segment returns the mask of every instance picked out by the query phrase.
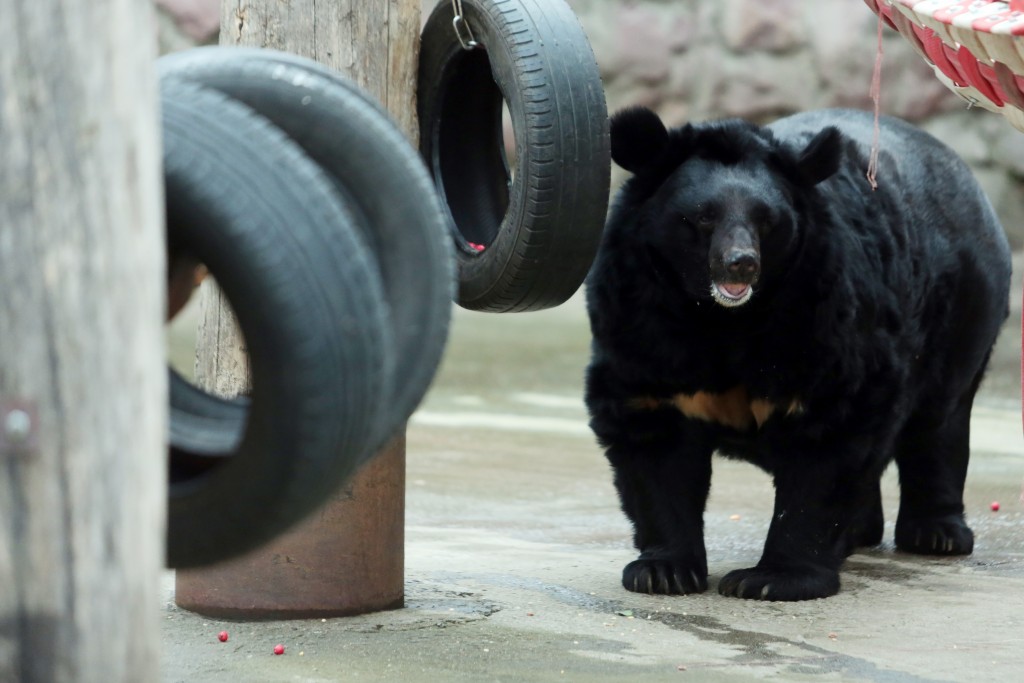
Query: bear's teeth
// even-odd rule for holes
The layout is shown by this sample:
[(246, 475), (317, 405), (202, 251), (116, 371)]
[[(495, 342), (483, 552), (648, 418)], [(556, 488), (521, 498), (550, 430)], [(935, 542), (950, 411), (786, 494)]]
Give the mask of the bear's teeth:
[(724, 290), (726, 294), (734, 298), (741, 298), (746, 293), (749, 288), (749, 284), (741, 284), (723, 283), (725, 284), (718, 285)]
[(734, 307), (739, 306), (747, 302), (753, 294), (753, 287), (747, 284), (735, 284), (731, 283), (725, 284), (713, 283), (711, 289), (711, 293), (715, 301), (720, 304), (727, 307)]

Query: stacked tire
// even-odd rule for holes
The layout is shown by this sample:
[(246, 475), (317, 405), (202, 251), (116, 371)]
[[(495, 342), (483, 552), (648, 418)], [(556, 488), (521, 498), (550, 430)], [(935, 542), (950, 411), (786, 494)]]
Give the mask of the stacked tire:
[(454, 268), (446, 218), (422, 160), (379, 105), (337, 74), (309, 60), (273, 51), (238, 48), (201, 48), (160, 59), (168, 248), (206, 266), (232, 307), (246, 342), (252, 374), (252, 392), (244, 398), (224, 399), (200, 390), (172, 371), (170, 399), (170, 491), (167, 556), (170, 567), (191, 567), (219, 561), (257, 547), (310, 513), (402, 427), (425, 394), (445, 346), (454, 288)]

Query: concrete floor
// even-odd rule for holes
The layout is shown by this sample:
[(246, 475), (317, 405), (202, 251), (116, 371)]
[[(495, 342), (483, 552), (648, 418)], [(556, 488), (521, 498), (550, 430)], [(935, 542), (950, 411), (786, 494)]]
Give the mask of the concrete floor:
[[(844, 567), (842, 593), (830, 599), (798, 603), (764, 603), (723, 598), (713, 588), (725, 573), (757, 562), (771, 513), (772, 491), (768, 477), (748, 464), (716, 460), (706, 533), (712, 589), (697, 597), (649, 597), (626, 592), (619, 584), (620, 568), (634, 557), (628, 524), (619, 510), (607, 465), (587, 427), (580, 382), (587, 356), (588, 330), (580, 298), (550, 312), (497, 316), (457, 311), (446, 360), (434, 387), (408, 428), (406, 608), (347, 619), (251, 623), (215, 621), (177, 609), (173, 603), (173, 575), (166, 574), (163, 677), (166, 682), (473, 681), (865, 681), (896, 683), (1024, 680), (1024, 449), (1020, 405), (1020, 279), (1018, 275), (1014, 311), (974, 414), (973, 451), (966, 496), (967, 514), (976, 534), (975, 554), (967, 558), (931, 559), (896, 552), (891, 541), (898, 492), (893, 472), (885, 480), (886, 542), (881, 548), (853, 555)], [(228, 644), (216, 641), (222, 628), (232, 633)], [(287, 646), (284, 657), (271, 654), (276, 642)]]

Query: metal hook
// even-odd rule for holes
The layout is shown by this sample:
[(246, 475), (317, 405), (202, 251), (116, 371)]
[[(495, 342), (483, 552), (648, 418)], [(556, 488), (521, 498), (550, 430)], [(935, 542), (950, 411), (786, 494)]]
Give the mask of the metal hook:
[[(453, 27), (460, 44), (464, 50), (471, 50), (479, 45), (468, 23), (464, 20), (462, 6), (462, 0), (452, 0), (453, 14)], [(464, 37), (462, 27), (464, 27), (466, 35)]]

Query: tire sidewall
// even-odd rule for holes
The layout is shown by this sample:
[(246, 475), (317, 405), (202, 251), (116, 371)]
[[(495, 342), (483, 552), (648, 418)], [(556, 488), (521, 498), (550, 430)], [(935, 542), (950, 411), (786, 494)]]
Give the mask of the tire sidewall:
[[(487, 55), (488, 75), (478, 61), (471, 64), (453, 26), (452, 3), (442, 0), (430, 15), (423, 29), (419, 78), (421, 149), (447, 209), (456, 244), (459, 276), (459, 305), (470, 309), (497, 312), (534, 311), (562, 304), (581, 286), (597, 252), (608, 206), (611, 167), (607, 110), (598, 65), (580, 23), (565, 0), (461, 0), (465, 22)], [(465, 127), (464, 140), (478, 140), (477, 148), (493, 150), (503, 143), (493, 128), (493, 97), (504, 99), (510, 114), (518, 160), (515, 176), (505, 189), (493, 151), (476, 159), (472, 147), (456, 140), (461, 127)], [(486, 246), (481, 253), (469, 248), (468, 239)], [(475, 94), (492, 86), (494, 95)], [(473, 89), (473, 94), (462, 95), (458, 89)]]
[[(527, 199), (523, 169), (530, 168), (532, 142), (526, 116), (524, 95), (513, 86), (517, 81), (514, 57), (502, 33), (502, 26), (475, 0), (463, 0), (464, 19), (471, 29), (477, 41), (487, 52), (496, 87), (500, 92), (508, 108), (516, 142), (517, 172), (511, 184), (508, 205), (496, 238), (484, 251), (478, 252), (470, 247), (460, 231), (449, 209), (443, 182), (436, 182), (454, 235), (459, 282), (459, 302), (471, 307), (475, 301), (487, 298), (494, 286), (494, 272), (504, 269), (511, 258), (523, 228)], [(460, 63), (459, 57), (464, 51), (452, 27), (453, 14), (450, 3), (444, 2), (430, 15), (424, 31), (447, 38), (430, 45), (424, 44), (424, 71), (441, 75), (441, 87), (433, 90), (427, 109), (433, 113), (429, 118), (421, 118), (421, 124), (439, 121), (441, 108)], [(429, 136), (427, 164), (435, 179), (440, 178), (438, 139), (438, 129), (422, 130), (423, 137)]]

